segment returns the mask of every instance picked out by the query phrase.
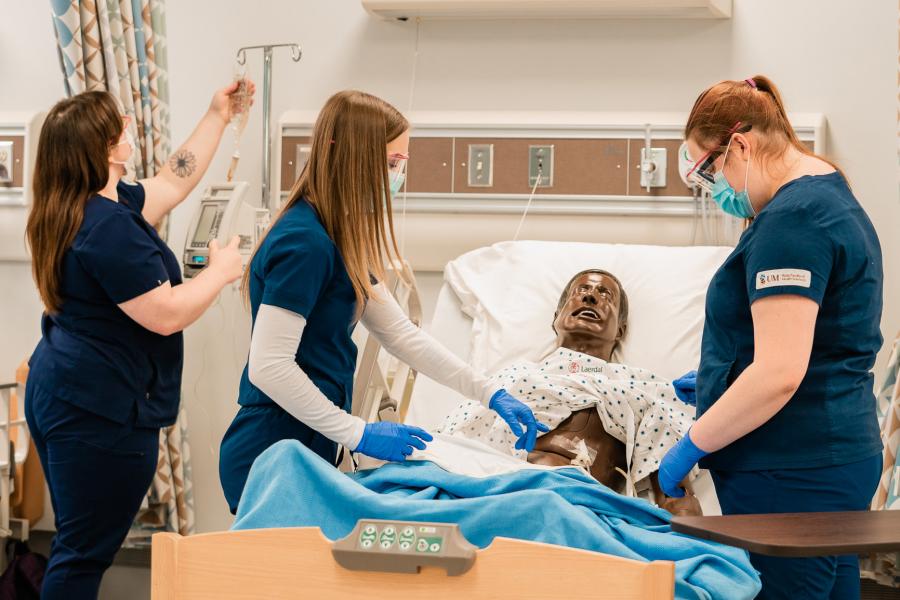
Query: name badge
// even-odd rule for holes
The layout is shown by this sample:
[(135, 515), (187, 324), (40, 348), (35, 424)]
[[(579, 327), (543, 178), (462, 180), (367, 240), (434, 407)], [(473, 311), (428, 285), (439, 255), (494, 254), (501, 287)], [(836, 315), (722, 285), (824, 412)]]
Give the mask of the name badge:
[(782, 286), (793, 286), (809, 288), (811, 284), (811, 272), (807, 270), (797, 269), (776, 269), (772, 270), (758, 272), (756, 276), (756, 290), (766, 289), (766, 288)]

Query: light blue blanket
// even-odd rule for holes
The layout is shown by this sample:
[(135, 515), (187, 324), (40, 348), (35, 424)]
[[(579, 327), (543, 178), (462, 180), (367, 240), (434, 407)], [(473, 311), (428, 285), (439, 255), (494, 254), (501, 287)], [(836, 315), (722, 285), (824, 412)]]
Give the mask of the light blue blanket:
[(529, 470), (482, 478), (455, 475), (429, 462), (394, 464), (348, 476), (340, 472), (297, 441), (286, 440), (273, 445), (253, 464), (239, 508), (234, 529), (306, 526), (317, 526), (332, 540), (347, 536), (360, 518), (367, 518), (458, 523), (466, 539), (481, 548), (488, 546), (496, 535), (585, 549), (638, 560), (668, 560), (676, 562), (676, 597), (687, 599), (735, 599), (754, 598), (761, 584), (744, 551), (670, 532), (668, 513), (640, 499), (627, 498), (611, 491), (577, 469)]

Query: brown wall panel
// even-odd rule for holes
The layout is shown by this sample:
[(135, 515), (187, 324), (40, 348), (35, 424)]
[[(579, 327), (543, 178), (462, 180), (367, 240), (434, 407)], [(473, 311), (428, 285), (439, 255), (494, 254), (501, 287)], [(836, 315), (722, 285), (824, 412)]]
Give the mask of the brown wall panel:
[[(456, 138), (455, 193), (508, 194), (528, 194), (532, 190), (528, 183), (528, 159), (529, 147), (533, 145), (554, 145), (554, 171), (552, 187), (542, 187), (537, 190), (538, 194), (602, 195), (621, 195), (626, 193), (626, 141), (620, 140), (555, 139)], [(468, 187), (468, 147), (472, 144), (493, 144), (493, 187)]]
[(0, 142), (7, 141), (13, 141), (12, 181), (0, 182), (0, 187), (7, 188), (15, 188), (24, 187), (24, 136), (0, 136)]
[(452, 189), (453, 157), (452, 158), (453, 143), (451, 138), (411, 138), (409, 150), (410, 159), (407, 166), (406, 190), (411, 193), (419, 192), (436, 193), (450, 193)]
[(640, 186), (640, 166), (641, 150), (644, 146), (644, 139), (630, 139), (629, 166), (630, 170), (629, 189), (628, 194), (634, 196), (691, 196), (690, 190), (682, 181), (678, 172), (678, 150), (682, 142), (678, 140), (652, 140), (652, 148), (667, 148), (666, 188), (654, 188), (648, 193), (645, 188)]
[(309, 145), (311, 137), (307, 136), (283, 136), (282, 141), (281, 164), (281, 174), (280, 191), (289, 191), (292, 187), (299, 175), (298, 165), (296, 163), (296, 154), (298, 145)]

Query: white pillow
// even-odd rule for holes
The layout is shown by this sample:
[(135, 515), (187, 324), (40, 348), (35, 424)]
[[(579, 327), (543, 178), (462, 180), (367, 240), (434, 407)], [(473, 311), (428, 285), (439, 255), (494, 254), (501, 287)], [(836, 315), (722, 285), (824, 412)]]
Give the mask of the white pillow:
[(674, 378), (698, 366), (707, 286), (713, 275), (732, 250), (726, 247), (676, 247), (524, 241), (501, 243), (471, 251), (448, 263), (444, 273), (445, 280), (458, 296), (464, 312), (473, 319), (469, 362), (489, 375), (520, 359), (536, 361), (555, 347), (555, 335), (551, 327), (560, 294), (571, 277), (584, 269), (597, 268), (609, 271), (621, 281), (629, 300), (628, 332), (613, 360), (632, 366), (646, 368), (663, 377)]

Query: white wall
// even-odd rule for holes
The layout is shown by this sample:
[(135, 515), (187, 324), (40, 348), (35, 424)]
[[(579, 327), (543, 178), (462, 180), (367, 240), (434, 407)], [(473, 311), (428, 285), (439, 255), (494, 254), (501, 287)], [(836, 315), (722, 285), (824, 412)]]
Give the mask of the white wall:
[[(38, 2), (23, 3), (12, 0), (0, 0), (0, 45), (0, 111), (32, 111), (44, 109), (57, 100), (64, 91), (56, 53), (49, 4)], [(16, 367), (31, 352), (39, 337), (40, 302), (30, 276), (30, 266), (24, 263), (0, 262), (0, 382), (11, 381)], [(0, 207), (0, 219), (13, 219), (18, 208)]]
[[(897, 4), (886, 1), (867, 3), (865, 10), (842, 0), (736, 0), (733, 21), (636, 21), (427, 23), (421, 24), (414, 110), (507, 110), (688, 111), (700, 89), (720, 79), (767, 73), (781, 86), (790, 111), (824, 113), (828, 117), (830, 154), (846, 169), (858, 196), (878, 228), (885, 254), (886, 279), (884, 332), (891, 340), (900, 327), (900, 206), (897, 183), (896, 91)], [(335, 90), (352, 87), (370, 91), (408, 110), (416, 25), (377, 21), (365, 14), (357, 0), (268, 0), (263, 2), (195, 0), (167, 3), (173, 138), (182, 140), (205, 109), (214, 88), (230, 81), (233, 52), (242, 45), (296, 40), (306, 53), (298, 65), (281, 52), (275, 57), (274, 114), (290, 109), (316, 109)], [(202, 531), (226, 527), (229, 521), (218, 485), (216, 458), (219, 440), (235, 409), (236, 384), (241, 356), (231, 350), (230, 336), (245, 337), (244, 315), (236, 312), (230, 294), (188, 334), (184, 396), (190, 415), (198, 528)], [(2, 1), (0, 27), (0, 103), (0, 110), (46, 108), (62, 90), (46, 3)], [(0, 368), (9, 370), (10, 357), (26, 354), (37, 335), (36, 321), (22, 318), (37, 314), (36, 304), (13, 309), (7, 295), (0, 297), (0, 329), (13, 340), (0, 346)], [(258, 183), (260, 112), (255, 110), (244, 137), (239, 176)], [(174, 212), (171, 244), (180, 253), (195, 198)], [(232, 142), (227, 138), (206, 179), (223, 177)], [(18, 275), (0, 270), (5, 285), (29, 286), (24, 269)], [(559, 219), (548, 221), (543, 231), (526, 231), (526, 237), (552, 236)], [(261, 81), (260, 54), (249, 55), (250, 75)], [(426, 276), (426, 297), (432, 298), (440, 277)], [(649, 221), (639, 226), (651, 243), (656, 225)], [(435, 218), (427, 217), (409, 224), (435, 227)], [(230, 334), (231, 318), (241, 332)], [(515, 230), (512, 216), (502, 227)], [(12, 302), (33, 302), (19, 295)]]

